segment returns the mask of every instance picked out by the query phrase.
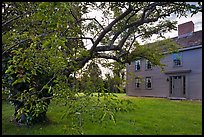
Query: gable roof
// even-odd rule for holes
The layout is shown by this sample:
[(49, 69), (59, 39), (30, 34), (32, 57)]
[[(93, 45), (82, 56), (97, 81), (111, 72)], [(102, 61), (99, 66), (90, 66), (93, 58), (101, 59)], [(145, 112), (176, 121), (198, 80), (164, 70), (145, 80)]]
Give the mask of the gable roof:
[(202, 46), (202, 30), (198, 31), (197, 31), (187, 35), (187, 36), (182, 37), (178, 37), (170, 38), (177, 43), (179, 45), (185, 48), (190, 47), (192, 47), (200, 45)]

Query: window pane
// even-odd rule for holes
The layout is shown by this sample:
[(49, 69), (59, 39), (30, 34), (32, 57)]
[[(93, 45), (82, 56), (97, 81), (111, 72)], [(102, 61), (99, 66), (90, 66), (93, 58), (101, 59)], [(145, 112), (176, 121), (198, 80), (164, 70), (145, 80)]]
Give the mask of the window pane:
[(150, 61), (148, 60), (146, 60), (146, 69), (151, 69), (152, 67), (152, 65)]
[(174, 66), (181, 66), (181, 64), (182, 54), (180, 53), (174, 53), (173, 55), (172, 53), (172, 57), (174, 64)]
[(147, 89), (151, 89), (152, 87), (151, 77), (146, 77), (146, 87)]
[(137, 60), (136, 63), (135, 68), (136, 66), (136, 70), (140, 70), (140, 60)]
[(135, 79), (135, 84), (136, 88), (139, 88), (140, 86), (140, 79), (138, 78)]

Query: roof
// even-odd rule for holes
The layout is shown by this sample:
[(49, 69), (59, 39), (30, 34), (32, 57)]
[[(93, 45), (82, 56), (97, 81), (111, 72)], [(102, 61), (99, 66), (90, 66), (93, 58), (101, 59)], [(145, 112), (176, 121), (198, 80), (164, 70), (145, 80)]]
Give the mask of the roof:
[(191, 47), (195, 46), (202, 45), (202, 30), (198, 31), (192, 33), (188, 33), (190, 34), (182, 37), (178, 37), (170, 38), (177, 43), (179, 45), (186, 48), (187, 47)]
[(189, 70), (178, 70), (166, 71), (163, 73), (168, 74), (181, 73), (188, 73), (192, 71), (188, 69)]

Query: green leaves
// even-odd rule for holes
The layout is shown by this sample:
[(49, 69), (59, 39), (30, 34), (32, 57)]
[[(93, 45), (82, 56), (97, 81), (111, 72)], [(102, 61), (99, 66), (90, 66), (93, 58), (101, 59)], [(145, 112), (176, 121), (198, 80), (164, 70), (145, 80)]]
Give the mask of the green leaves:
[(8, 73), (13, 74), (14, 74), (13, 66), (9, 66), (7, 70), (5, 72), (6, 74), (10, 74)]
[(20, 83), (25, 82), (25, 79), (21, 78), (19, 78), (15, 80), (12, 84), (13, 87), (14, 85)]

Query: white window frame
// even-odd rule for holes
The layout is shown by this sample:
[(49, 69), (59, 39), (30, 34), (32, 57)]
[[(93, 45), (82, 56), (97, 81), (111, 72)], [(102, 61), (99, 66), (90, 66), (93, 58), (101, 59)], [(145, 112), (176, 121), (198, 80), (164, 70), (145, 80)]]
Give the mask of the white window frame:
[[(137, 89), (141, 88), (141, 78), (137, 77), (135, 79), (135, 88)], [(139, 87), (137, 87), (137, 84), (139, 84)]]
[[(181, 67), (182, 65), (182, 53), (180, 52), (178, 53), (173, 53), (173, 67)], [(180, 60), (180, 64), (176, 64), (178, 60), (179, 62)], [(177, 57), (176, 58), (176, 56), (177, 56)]]

